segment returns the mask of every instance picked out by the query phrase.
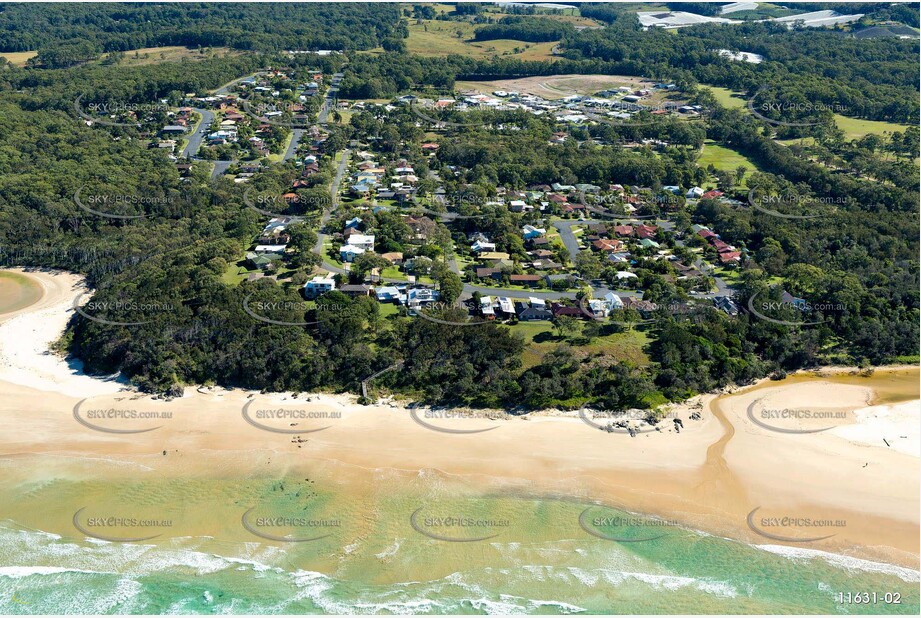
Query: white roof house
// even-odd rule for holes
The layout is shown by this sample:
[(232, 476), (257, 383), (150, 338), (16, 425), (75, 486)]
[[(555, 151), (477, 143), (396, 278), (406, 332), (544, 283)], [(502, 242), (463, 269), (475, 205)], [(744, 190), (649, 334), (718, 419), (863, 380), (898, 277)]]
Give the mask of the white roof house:
[(364, 254), (367, 251), (361, 247), (350, 245), (343, 245), (340, 249), (340, 257), (343, 262), (352, 262), (360, 255)]
[(472, 245), (471, 250), (477, 253), (491, 251), (495, 251), (496, 247), (494, 243), (488, 242), (478, 241)]
[(335, 289), (336, 285), (335, 281), (331, 275), (324, 276), (318, 275), (305, 284), (304, 288), (306, 298), (315, 298), (325, 293)]
[(373, 251), (375, 240), (375, 235), (352, 234), (348, 239), (348, 244), (365, 250), (366, 251)]
[(623, 308), (624, 304), (621, 298), (612, 292), (610, 292), (603, 297), (604, 304), (605, 303), (609, 311)]

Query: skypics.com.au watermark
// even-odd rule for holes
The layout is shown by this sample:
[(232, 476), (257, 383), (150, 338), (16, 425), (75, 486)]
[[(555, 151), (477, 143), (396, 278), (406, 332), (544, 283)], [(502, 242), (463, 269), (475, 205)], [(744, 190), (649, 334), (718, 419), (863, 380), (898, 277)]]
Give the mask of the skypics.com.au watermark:
[(482, 517), (454, 510), (438, 509), (430, 509), (431, 514), (422, 512), (428, 509), (423, 506), (415, 510), (409, 518), (411, 527), (418, 533), (432, 539), (445, 542), (459, 543), (482, 542), (499, 536), (501, 532), (511, 526), (511, 521), (507, 519)]
[[(256, 428), (273, 433), (291, 435), (296, 435), (320, 432), (330, 428), (332, 424), (324, 424), (328, 421), (339, 421), (342, 417), (342, 412), (335, 410), (324, 410), (302, 404), (297, 404), (292, 407), (262, 404), (258, 404), (251, 399), (241, 408), (241, 414), (244, 421)], [(306, 422), (307, 426), (301, 426)]]
[[(824, 432), (846, 423), (854, 420), (853, 414), (842, 410), (829, 410), (794, 408), (772, 408), (764, 407), (761, 398), (748, 405), (746, 414), (749, 420), (759, 427), (773, 432), (787, 434), (810, 434)], [(829, 422), (838, 422), (830, 425)]]
[(579, 526), (587, 533), (595, 537), (605, 540), (626, 543), (635, 543), (653, 541), (668, 536), (668, 530), (679, 527), (679, 523), (674, 520), (670, 520), (646, 517), (620, 512), (605, 506), (590, 506), (581, 512), (578, 519)]
[(254, 187), (247, 187), (243, 194), (243, 200), (246, 206), (264, 216), (289, 219), (291, 223), (303, 222), (306, 218), (300, 215), (284, 214), (285, 210), (294, 207), (307, 211), (322, 211), (332, 205), (332, 198), (328, 195), (313, 195), (301, 193), (287, 193), (282, 195), (261, 193), (254, 194)]
[[(834, 537), (837, 533), (831, 530), (847, 527), (847, 520), (822, 517), (810, 517), (798, 513), (794, 514), (786, 513), (774, 517), (764, 516), (756, 517), (756, 513), (761, 510), (760, 506), (754, 509), (747, 515), (746, 522), (749, 528), (758, 535), (772, 540), (793, 543), (808, 543), (820, 541)], [(826, 534), (814, 535), (818, 531), (830, 533)]]
[(787, 219), (814, 219), (831, 215), (833, 207), (847, 204), (848, 200), (844, 198), (802, 196), (798, 195), (781, 195), (759, 194), (758, 189), (754, 188), (748, 192), (748, 202), (751, 207), (761, 212), (775, 217)]
[[(497, 429), (501, 426), (494, 423), (495, 421), (511, 419), (510, 415), (504, 412), (455, 409), (426, 409), (420, 413), (419, 408), (414, 404), (409, 406), (410, 415), (412, 420), (419, 425), (429, 430), (441, 433), (458, 435), (482, 433)], [(467, 425), (463, 428), (457, 427), (458, 424)], [(457, 423), (451, 421), (463, 421), (463, 423)], [(475, 421), (486, 421), (486, 423), (479, 423)], [(484, 428), (484, 424), (492, 425)], [(472, 421), (474, 426), (469, 426)]]
[[(74, 110), (81, 119), (96, 124), (115, 127), (139, 127), (142, 123), (138, 118), (154, 113), (165, 113), (169, 111), (169, 105), (165, 103), (139, 103), (120, 101), (109, 101), (102, 103), (92, 102), (83, 104), (84, 95), (80, 94), (74, 101)], [(118, 121), (129, 114), (134, 115), (135, 119), (126, 122)]]
[(248, 99), (243, 99), (241, 106), (244, 111), (253, 118), (270, 125), (292, 129), (308, 129), (313, 124), (309, 116), (313, 114), (298, 103), (273, 102), (269, 103), (265, 102), (253, 103)]
[(98, 432), (116, 434), (128, 434), (145, 433), (159, 429), (163, 425), (150, 426), (151, 422), (173, 419), (173, 414), (169, 411), (139, 410), (140, 409), (123, 407), (119, 404), (100, 407), (94, 407), (86, 404), (87, 399), (83, 399), (74, 406), (72, 413), (75, 420), (83, 426)]
[[(243, 300), (242, 307), (245, 313), (255, 320), (269, 324), (280, 326), (308, 326), (320, 324), (320, 313), (327, 312), (341, 314), (359, 311), (354, 305), (326, 301), (321, 297), (314, 302), (297, 300), (265, 301), (251, 299), (256, 292), (248, 294)], [(304, 316), (313, 311), (318, 319), (311, 320), (297, 319), (291, 319), (296, 315)]]
[(314, 518), (302, 516), (274, 515), (255, 515), (256, 507), (252, 507), (241, 516), (241, 524), (245, 530), (258, 537), (275, 542), (294, 543), (300, 543), (317, 541), (332, 536), (335, 531), (342, 528), (342, 520), (337, 518)]
[(445, 325), (462, 327), (471, 326), (482, 326), (490, 323), (490, 321), (475, 315), (468, 319), (461, 319), (461, 317), (482, 311), (483, 307), (470, 300), (465, 301), (458, 301), (453, 304), (437, 301), (427, 302), (411, 309), (408, 315), (436, 323)]
[[(162, 529), (174, 526), (172, 520), (160, 517), (145, 517), (134, 514), (108, 514), (92, 516), (82, 516), (88, 507), (84, 507), (73, 513), (72, 524), (78, 531), (86, 536), (106, 541), (119, 543), (140, 542), (154, 539), (162, 535)], [(145, 534), (152, 529), (161, 529), (155, 534)], [(142, 530), (146, 533), (139, 536), (125, 536), (125, 534), (139, 534)]]
[(777, 126), (800, 128), (815, 126), (823, 123), (822, 116), (833, 113), (844, 114), (848, 112), (849, 107), (839, 104), (827, 104), (822, 102), (799, 99), (788, 100), (780, 99), (767, 100), (773, 89), (763, 85), (748, 101), (748, 108), (752, 115), (762, 121)]
[(142, 219), (147, 217), (147, 213), (133, 214), (120, 214), (117, 210), (136, 210), (140, 208), (155, 206), (170, 205), (174, 203), (174, 198), (170, 196), (149, 196), (134, 194), (102, 193), (84, 193), (86, 186), (82, 185), (74, 192), (73, 201), (81, 210), (103, 218), (119, 220), (127, 220)]
[(747, 305), (749, 312), (759, 319), (780, 325), (795, 326), (813, 326), (821, 324), (827, 321), (827, 317), (815, 320), (794, 320), (782, 319), (788, 316), (805, 315), (813, 316), (817, 315), (824, 316), (834, 313), (845, 313), (848, 309), (847, 305), (839, 302), (821, 301), (809, 301), (799, 298), (775, 300), (764, 298), (757, 300), (762, 292), (758, 291), (749, 298)]
[[(155, 300), (117, 299), (109, 301), (91, 300), (85, 304), (81, 303), (84, 293), (80, 293), (74, 300), (72, 307), (75, 312), (87, 319), (102, 324), (113, 326), (137, 326), (153, 322), (157, 314), (169, 314), (175, 311), (176, 307), (170, 302)], [(141, 320), (136, 319), (141, 316), (148, 318)]]

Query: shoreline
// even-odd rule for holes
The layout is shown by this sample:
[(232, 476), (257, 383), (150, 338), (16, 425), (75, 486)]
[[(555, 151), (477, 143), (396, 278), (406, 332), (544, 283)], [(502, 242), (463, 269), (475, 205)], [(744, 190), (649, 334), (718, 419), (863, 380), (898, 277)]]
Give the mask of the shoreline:
[[(848, 526), (827, 540), (806, 545), (784, 542), (784, 547), (809, 549), (918, 569), (918, 457), (835, 433), (788, 435), (767, 431), (746, 418), (746, 409), (755, 399), (795, 400), (842, 411), (866, 410), (874, 400), (868, 386), (849, 382), (895, 377), (908, 383), (918, 367), (875, 368), (873, 378), (862, 378), (854, 368), (822, 368), (826, 378), (800, 371), (781, 381), (764, 380), (720, 394), (705, 395), (671, 408), (686, 421), (680, 435), (667, 425), (662, 431), (636, 435), (611, 434), (589, 427), (574, 414), (546, 411), (500, 421), (419, 417), (444, 429), (489, 429), (477, 434), (462, 435), (438, 432), (418, 424), (403, 405), (386, 401), (361, 407), (352, 396), (268, 394), (234, 389), (191, 387), (174, 400), (155, 399), (129, 389), (126, 384), (87, 377), (59, 357), (37, 348), (58, 336), (67, 321), (80, 276), (47, 274), (50, 291), (36, 304), (0, 319), (0, 330), (13, 319), (32, 319), (33, 331), (17, 328), (34, 342), (14, 368), (0, 367), (0, 390), (6, 395), (0, 405), (0, 461), (4, 466), (57, 467), (62, 456), (97, 473), (121, 479), (142, 465), (158, 475), (211, 478), (215, 475), (287, 474), (314, 466), (332, 466), (358, 475), (381, 469), (408, 476), (429, 472), (464, 481), (489, 492), (497, 488), (594, 501), (680, 522), (687, 527), (757, 545), (777, 545), (746, 526), (746, 516), (754, 507), (846, 520)], [(90, 404), (171, 413), (171, 418), (126, 422), (119, 427), (160, 429), (124, 436), (84, 428), (74, 420), (73, 407), (86, 397)], [(244, 419), (242, 410), (248, 404), (297, 409), (328, 418), (261, 422), (286, 434), (258, 428)], [(22, 432), (21, 411), (29, 410), (30, 432)], [(8, 358), (8, 339), (0, 336), (0, 359)], [(705, 411), (701, 421), (687, 420), (691, 410)], [(31, 372), (33, 364), (44, 372), (39, 383)], [(910, 397), (911, 415), (920, 406)]]

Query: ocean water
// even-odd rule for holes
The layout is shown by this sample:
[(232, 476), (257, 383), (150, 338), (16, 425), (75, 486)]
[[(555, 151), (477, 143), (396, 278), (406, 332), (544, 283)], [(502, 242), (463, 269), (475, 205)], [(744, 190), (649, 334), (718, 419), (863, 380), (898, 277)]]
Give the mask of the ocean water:
[[(50, 480), (0, 485), (5, 500), (0, 505), (0, 614), (137, 613), (206, 614), (292, 613), (427, 614), (731, 613), (919, 614), (919, 571), (798, 547), (753, 545), (701, 533), (674, 524), (576, 500), (499, 491), (482, 495), (433, 475), (407, 478), (380, 472), (369, 483), (347, 484), (332, 478), (152, 480)], [(78, 508), (81, 525), (88, 526), (93, 517), (113, 513), (170, 520), (170, 526), (154, 529), (162, 535), (148, 541), (120, 542), (87, 537), (70, 522)], [(881, 601), (874, 605), (843, 604), (838, 592), (876, 592)], [(251, 529), (290, 539), (322, 538), (292, 542), (263, 539), (242, 525), (245, 513)], [(126, 525), (105, 530), (110, 535), (127, 538), (133, 531)], [(883, 604), (883, 593), (898, 593), (901, 604)]]

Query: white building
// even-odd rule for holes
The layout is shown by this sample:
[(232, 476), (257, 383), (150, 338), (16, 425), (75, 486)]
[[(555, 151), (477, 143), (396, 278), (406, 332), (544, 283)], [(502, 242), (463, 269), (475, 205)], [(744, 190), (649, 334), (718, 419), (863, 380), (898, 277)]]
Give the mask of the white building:
[(335, 290), (336, 284), (331, 275), (324, 276), (318, 275), (304, 285), (304, 289), (305, 297), (309, 299), (314, 299), (330, 291)]
[(363, 248), (349, 244), (347, 245), (343, 245), (340, 249), (340, 259), (344, 262), (349, 263), (354, 261), (356, 257), (365, 253), (367, 251)]
[(362, 249), (365, 251), (374, 251), (375, 235), (351, 234), (348, 239), (348, 245)]
[(624, 308), (623, 300), (617, 295), (612, 292), (610, 292), (604, 296), (603, 301), (607, 307), (608, 311), (612, 311)]

